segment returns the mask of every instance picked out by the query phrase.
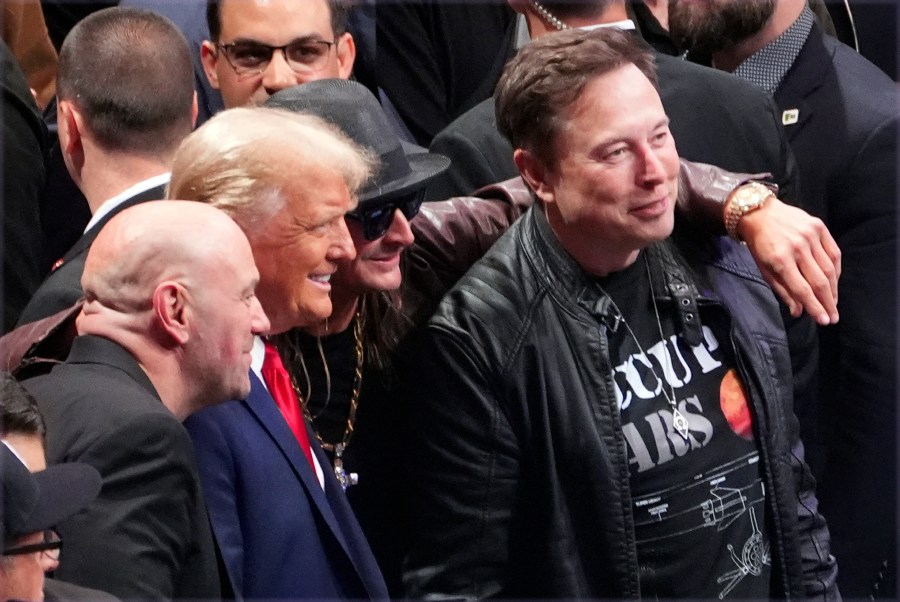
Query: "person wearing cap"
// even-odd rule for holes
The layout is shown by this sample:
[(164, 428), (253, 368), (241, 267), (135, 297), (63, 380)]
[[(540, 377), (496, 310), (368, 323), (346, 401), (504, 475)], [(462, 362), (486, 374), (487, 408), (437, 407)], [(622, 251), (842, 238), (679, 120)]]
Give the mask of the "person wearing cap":
[(24, 600), (41, 602), (44, 597), (43, 591), (45, 570), (56, 563), (63, 543), (53, 529), (55, 525), (86, 507), (100, 492), (101, 479), (97, 471), (89, 465), (75, 462), (53, 466), (32, 474), (21, 460), (5, 443), (0, 448), (0, 474), (2, 478), (2, 533), (3, 549), (0, 561), (0, 600)]
[[(387, 599), (387, 588), (353, 512), (313, 432), (308, 429), (288, 375), (272, 342), (257, 339), (251, 369), (250, 396), (199, 412), (185, 422), (193, 442), (213, 530), (236, 595), (248, 599)], [(373, 159), (336, 128), (317, 117), (273, 108), (234, 108), (219, 113), (189, 136), (176, 154), (168, 196), (207, 202), (228, 212), (248, 235), (260, 272), (259, 299), (271, 320), (270, 335), (322, 322), (332, 314), (332, 280), (339, 263), (357, 256), (343, 216), (356, 207), (355, 195), (372, 171)]]
[[(46, 443), (45, 439), (46, 429), (43, 418), (34, 399), (9, 372), (2, 371), (0, 375), (0, 442), (9, 447), (31, 472), (40, 472), (47, 468), (45, 453)], [(115, 602), (119, 599), (103, 591), (86, 588), (52, 578), (45, 578), (43, 588), (44, 602), (80, 600), (96, 602)], [(57, 569), (59, 565), (58, 549), (41, 554), (40, 559), (44, 573)], [(51, 541), (57, 537), (51, 536)]]

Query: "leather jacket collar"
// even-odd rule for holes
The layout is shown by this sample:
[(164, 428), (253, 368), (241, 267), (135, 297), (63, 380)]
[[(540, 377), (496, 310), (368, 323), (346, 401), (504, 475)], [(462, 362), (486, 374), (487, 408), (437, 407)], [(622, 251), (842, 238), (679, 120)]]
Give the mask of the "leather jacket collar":
[[(538, 268), (535, 273), (547, 279), (548, 291), (564, 304), (573, 299), (587, 311), (604, 319), (610, 316), (610, 303), (608, 298), (600, 293), (593, 276), (587, 273), (562, 246), (552, 230), (540, 205), (535, 205), (526, 216), (527, 221), (525, 225), (529, 232), (522, 240), (530, 262)], [(700, 344), (703, 336), (697, 302), (700, 296), (690, 269), (673, 251), (670, 240), (666, 239), (647, 247), (643, 252), (647, 253), (657, 301), (674, 303), (675, 311), (680, 329), (679, 334), (691, 346)]]

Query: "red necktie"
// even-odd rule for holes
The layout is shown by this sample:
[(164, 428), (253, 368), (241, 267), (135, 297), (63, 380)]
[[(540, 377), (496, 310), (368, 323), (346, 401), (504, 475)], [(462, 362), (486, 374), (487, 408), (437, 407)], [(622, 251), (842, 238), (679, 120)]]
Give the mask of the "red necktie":
[(285, 368), (276, 347), (268, 340), (265, 344), (265, 354), (262, 369), (262, 375), (272, 396), (291, 430), (294, 434), (301, 449), (315, 472), (311, 447), (299, 401), (292, 385), (290, 377)]

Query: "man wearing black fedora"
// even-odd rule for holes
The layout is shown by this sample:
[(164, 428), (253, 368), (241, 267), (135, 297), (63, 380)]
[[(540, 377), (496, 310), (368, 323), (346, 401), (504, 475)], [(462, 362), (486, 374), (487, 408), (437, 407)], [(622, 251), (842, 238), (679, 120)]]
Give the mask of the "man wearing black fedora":
[(54, 525), (74, 514), (89, 504), (100, 490), (101, 481), (96, 469), (81, 463), (60, 464), (32, 474), (15, 453), (5, 444), (0, 444), (0, 474), (2, 478), (2, 533), (3, 549), (0, 561), (0, 600), (43, 600), (44, 574), (48, 563), (58, 557), (62, 542), (52, 529)]
[(415, 239), (409, 223), (419, 211), (428, 183), (449, 167), (449, 159), (398, 139), (375, 97), (360, 83), (333, 79), (316, 81), (279, 91), (265, 105), (315, 114), (339, 127), (346, 135), (377, 156), (381, 165), (373, 178), (359, 191), (357, 208), (347, 214), (347, 225), (356, 250), (356, 258), (341, 260), (331, 280), (333, 310), (329, 319), (279, 335), (274, 339), (299, 391), (307, 418), (329, 459), (378, 561), (392, 595), (400, 595), (400, 574), (403, 477), (402, 408), (398, 402), (395, 351), (410, 322), (402, 315), (398, 289), (401, 284), (401, 254)]

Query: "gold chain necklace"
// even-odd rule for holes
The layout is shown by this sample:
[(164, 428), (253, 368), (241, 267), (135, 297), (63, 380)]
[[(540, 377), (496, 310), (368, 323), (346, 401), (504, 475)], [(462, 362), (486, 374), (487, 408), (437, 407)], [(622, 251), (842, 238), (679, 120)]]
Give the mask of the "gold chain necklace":
[[(324, 440), (316, 427), (315, 422), (310, 412), (306, 398), (301, 392), (294, 376), (294, 370), (290, 374), (290, 379), (306, 419), (311, 425), (318, 441), (323, 449), (334, 454), (334, 472), (344, 492), (350, 486), (358, 484), (359, 478), (358, 474), (354, 472), (347, 472), (343, 465), (343, 454), (349, 445), (354, 430), (363, 375), (364, 354), (363, 335), (363, 320), (358, 310), (354, 317), (354, 347), (356, 363), (354, 375), (354, 383), (350, 400), (350, 407), (346, 424), (341, 440), (336, 443), (329, 443)], [(323, 364), (328, 368), (323, 355)], [(302, 357), (298, 350), (298, 356)]]

